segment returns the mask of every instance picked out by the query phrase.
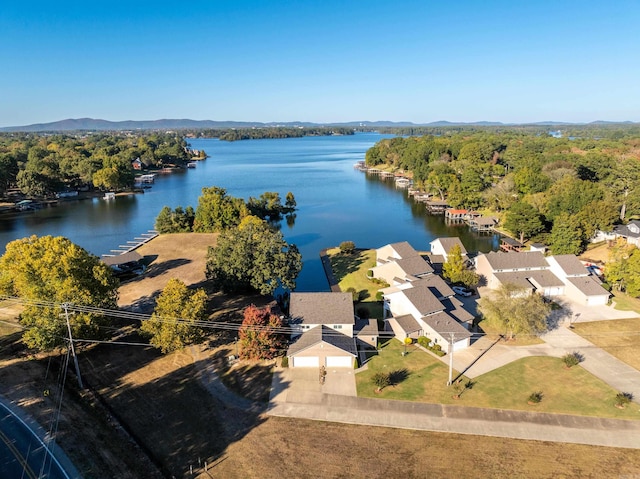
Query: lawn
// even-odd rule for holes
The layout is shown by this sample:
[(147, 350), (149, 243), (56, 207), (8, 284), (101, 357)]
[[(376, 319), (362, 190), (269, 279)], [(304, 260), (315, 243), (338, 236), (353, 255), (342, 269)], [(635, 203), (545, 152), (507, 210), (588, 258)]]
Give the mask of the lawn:
[(574, 324), (574, 331), (582, 336), (586, 339), (632, 367), (636, 369), (640, 370), (640, 318), (628, 318), (630, 319), (613, 320), (578, 323)]
[(613, 292), (614, 298), (613, 296), (614, 309), (625, 311), (633, 311), (640, 314), (640, 299), (631, 297), (626, 294), (618, 292)]
[[(398, 400), (417, 401), (435, 403), (452, 403), (452, 389), (447, 386), (448, 378), (448, 366), (430, 354), (413, 345), (407, 346), (407, 354), (403, 357), (404, 345), (394, 339), (385, 343), (380, 350), (379, 354), (369, 361), (367, 370), (356, 374), (356, 385), (359, 396)], [(395, 376), (397, 383), (384, 389), (379, 393), (375, 393), (375, 387), (371, 381), (372, 376), (378, 372), (390, 373)], [(457, 376), (458, 372), (454, 370), (453, 377)]]
[(355, 307), (356, 313), (360, 307), (366, 308), (369, 312), (369, 317), (382, 319), (382, 303), (376, 300), (376, 295), (379, 289), (384, 286), (368, 278), (367, 271), (376, 265), (376, 255), (375, 250), (357, 250), (352, 254), (345, 254), (340, 252), (339, 248), (328, 249), (327, 254), (330, 260), (334, 275), (339, 283), (340, 291), (346, 291), (350, 288), (354, 288), (359, 293), (360, 301)]
[[(472, 380), (472, 387), (463, 391), (460, 399), (454, 399), (455, 391), (446, 385), (448, 378), (448, 366), (442, 362), (414, 346), (408, 348), (409, 354), (402, 356), (403, 345), (393, 339), (381, 349), (379, 354), (368, 363), (368, 370), (356, 374), (357, 391), (359, 396), (433, 403), (455, 404), (478, 407), (496, 408), (628, 419), (640, 419), (640, 409), (635, 404), (623, 410), (615, 408), (613, 404), (616, 391), (580, 367), (566, 369), (561, 359), (548, 357), (534, 357), (524, 358)], [(387, 387), (377, 394), (370, 378), (379, 371), (394, 373), (399, 380), (395, 386)], [(538, 405), (529, 405), (527, 401), (529, 395), (535, 391), (542, 391), (543, 399)], [(463, 385), (469, 381), (463, 378)], [(458, 373), (454, 371), (454, 379)]]

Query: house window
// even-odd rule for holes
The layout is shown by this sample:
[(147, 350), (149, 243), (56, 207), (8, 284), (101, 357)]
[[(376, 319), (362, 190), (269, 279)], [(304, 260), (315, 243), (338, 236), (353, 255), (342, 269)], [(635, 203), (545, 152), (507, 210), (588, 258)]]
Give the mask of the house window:
[(308, 325), (302, 325), (301, 327), (303, 330), (308, 329), (311, 327)]
[(333, 325), (333, 329), (342, 329), (342, 325)]

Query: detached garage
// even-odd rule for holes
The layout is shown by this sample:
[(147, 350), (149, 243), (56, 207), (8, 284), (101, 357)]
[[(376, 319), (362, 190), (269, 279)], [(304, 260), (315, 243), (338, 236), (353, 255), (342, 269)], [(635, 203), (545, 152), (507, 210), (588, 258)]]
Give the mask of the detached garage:
[(321, 366), (336, 368), (352, 368), (357, 353), (354, 338), (349, 337), (323, 325), (311, 329), (305, 332), (300, 336), (296, 340), (289, 348), (287, 354), (289, 358), (289, 363), (291, 367), (312, 367), (317, 368)]

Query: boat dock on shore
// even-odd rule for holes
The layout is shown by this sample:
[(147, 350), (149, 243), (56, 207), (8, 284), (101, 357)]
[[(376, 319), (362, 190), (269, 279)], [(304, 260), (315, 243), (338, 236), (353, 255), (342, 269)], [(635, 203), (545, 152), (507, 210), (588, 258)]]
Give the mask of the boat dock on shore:
[(139, 237), (135, 237), (133, 241), (127, 241), (127, 244), (118, 246), (118, 249), (111, 250), (111, 254), (103, 254), (102, 257), (112, 257), (131, 252), (159, 235), (158, 231), (150, 230), (146, 233), (142, 233)]

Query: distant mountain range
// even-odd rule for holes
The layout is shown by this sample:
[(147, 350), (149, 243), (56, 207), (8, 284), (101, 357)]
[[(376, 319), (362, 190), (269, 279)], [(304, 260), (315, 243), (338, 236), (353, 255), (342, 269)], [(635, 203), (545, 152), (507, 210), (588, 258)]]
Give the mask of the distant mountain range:
[(0, 128), (0, 132), (45, 132), (68, 131), (104, 131), (135, 130), (167, 130), (190, 129), (217, 129), (267, 127), (316, 127), (331, 126), (354, 127), (436, 127), (469, 126), (504, 126), (527, 125), (550, 126), (577, 125), (591, 124), (596, 125), (619, 124), (634, 124), (629, 121), (620, 122), (596, 121), (589, 123), (577, 123), (550, 121), (520, 124), (484, 121), (472, 122), (459, 122), (439, 121), (420, 124), (409, 122), (375, 121), (362, 121), (327, 123), (299, 122), (271, 122), (267, 123), (257, 122), (222, 121), (181, 119), (166, 119), (137, 121), (133, 120), (123, 121), (111, 121), (99, 119), (83, 118), (79, 119), (69, 119), (53, 122)]

